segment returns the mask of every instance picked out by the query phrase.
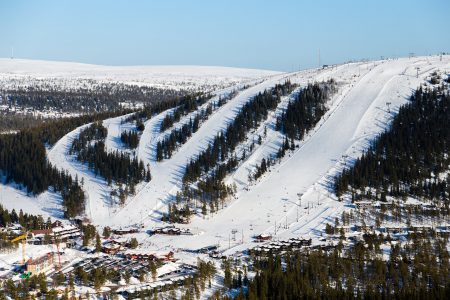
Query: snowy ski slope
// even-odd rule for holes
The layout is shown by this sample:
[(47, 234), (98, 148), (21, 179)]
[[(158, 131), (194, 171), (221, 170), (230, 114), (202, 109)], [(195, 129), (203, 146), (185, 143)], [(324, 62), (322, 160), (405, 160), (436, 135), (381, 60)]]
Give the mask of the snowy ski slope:
[[(227, 254), (253, 246), (251, 236), (262, 233), (267, 233), (282, 238), (294, 236), (306, 236), (317, 237), (325, 222), (333, 220), (346, 208), (347, 203), (337, 201), (330, 190), (330, 180), (343, 166), (361, 154), (371, 140), (387, 126), (397, 110), (403, 104), (418, 85), (423, 84), (431, 72), (446, 73), (450, 70), (450, 56), (443, 56), (441, 61), (439, 57), (423, 57), (344, 64), (320, 70), (316, 69), (268, 76), (264, 81), (244, 90), (212, 114), (183, 146), (179, 148), (170, 159), (155, 162), (154, 151), (157, 142), (165, 133), (159, 133), (159, 126), (168, 110), (148, 120), (136, 151), (139, 159), (151, 166), (152, 182), (138, 184), (136, 196), (128, 198), (125, 207), (111, 207), (109, 199), (110, 189), (102, 178), (97, 178), (82, 165), (66, 154), (71, 143), (85, 125), (69, 133), (49, 150), (48, 156), (51, 163), (85, 180), (84, 188), (88, 195), (86, 214), (94, 224), (101, 226), (127, 226), (142, 222), (146, 228), (161, 225), (159, 219), (181, 186), (181, 180), (186, 162), (207, 146), (209, 141), (234, 118), (241, 106), (255, 95), (287, 79), (304, 86), (308, 83), (333, 78), (338, 82), (338, 91), (329, 102), (329, 110), (316, 127), (304, 140), (298, 142), (299, 147), (285, 156), (280, 163), (274, 166), (256, 182), (248, 183), (248, 173), (264, 157), (277, 151), (284, 136), (274, 130), (276, 115), (282, 112), (290, 98), (283, 98), (278, 108), (269, 114), (269, 118), (251, 135), (258, 135), (267, 126), (267, 135), (246, 160), (225, 181), (230, 184), (235, 183), (238, 189), (236, 197), (230, 200), (225, 208), (205, 218), (195, 216), (190, 224), (178, 226), (191, 228), (197, 234), (193, 236), (162, 236), (142, 237), (146, 247), (158, 249), (171, 248), (198, 248), (218, 243)], [(121, 117), (103, 121), (108, 130), (107, 146), (109, 150), (123, 150), (120, 141), (120, 133), (129, 126), (120, 122)], [(218, 91), (211, 101), (231, 91), (232, 87)], [(187, 121), (195, 112), (182, 118), (176, 127)], [(390, 112), (387, 106), (390, 102)]]

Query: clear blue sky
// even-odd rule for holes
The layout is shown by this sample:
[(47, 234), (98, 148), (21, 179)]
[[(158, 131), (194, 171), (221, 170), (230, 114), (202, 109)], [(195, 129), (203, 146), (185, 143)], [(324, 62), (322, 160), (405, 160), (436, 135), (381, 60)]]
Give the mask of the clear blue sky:
[(0, 2), (0, 57), (10, 57), (12, 45), (15, 57), (22, 58), (73, 61), (111, 65), (144, 65), (159, 64), (216, 65), (259, 68), (288, 71), (293, 69), (313, 67), (318, 65), (317, 53), (320, 48), (322, 64), (328, 64), (363, 58), (378, 58), (382, 56), (407, 56), (410, 51), (419, 54), (433, 54), (441, 51), (450, 52), (450, 0), (409, 1), (383, 0), (302, 1), (226, 0), (187, 0), (133, 1), (111, 0), (38, 1), (4, 0)]

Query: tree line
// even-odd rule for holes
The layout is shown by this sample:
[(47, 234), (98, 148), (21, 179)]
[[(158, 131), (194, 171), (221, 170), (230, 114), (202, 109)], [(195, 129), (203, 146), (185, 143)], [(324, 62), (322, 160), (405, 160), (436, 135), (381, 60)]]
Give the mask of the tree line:
[(3, 133), (11, 131), (17, 131), (25, 129), (34, 127), (46, 121), (43, 117), (28, 115), (17, 114), (14, 112), (8, 112), (0, 111), (0, 132)]
[[(107, 112), (87, 114), (75, 117), (56, 119), (49, 119), (41, 122), (36, 126), (24, 129), (16, 134), (0, 134), (0, 170), (5, 179), (5, 183), (15, 182), (24, 186), (28, 193), (36, 195), (53, 187), (55, 192), (61, 192), (63, 199), (63, 205), (66, 217), (73, 217), (83, 212), (85, 199), (84, 194), (78, 181), (73, 179), (66, 171), (57, 169), (48, 162), (45, 148), (53, 145), (66, 134), (82, 125), (129, 113), (133, 111), (121, 109)], [(177, 95), (168, 99), (164, 97), (159, 100), (152, 101), (142, 109), (132, 114), (127, 118), (129, 122), (136, 122), (138, 128), (144, 129), (143, 121), (160, 112), (180, 105), (182, 98)], [(150, 178), (148, 169), (145, 175), (146, 181)]]
[[(249, 131), (258, 127), (261, 121), (267, 118), (269, 110), (275, 109), (280, 101), (281, 97), (291, 92), (296, 87), (288, 80), (282, 84), (278, 84), (273, 88), (260, 93), (255, 96), (243, 105), (233, 121), (229, 123), (225, 129), (218, 133), (208, 147), (186, 165), (183, 180), (182, 194), (180, 198), (185, 201), (185, 205), (190, 205), (191, 199), (200, 199), (202, 206), (202, 211), (206, 214), (208, 202), (211, 211), (219, 210), (219, 200), (223, 202), (224, 199), (235, 191), (235, 187), (224, 184), (223, 179), (237, 166), (239, 159), (234, 155), (229, 155), (234, 151), (238, 144), (245, 140)], [(197, 186), (195, 188), (192, 184), (198, 181)], [(204, 178), (198, 182), (201, 175)], [(171, 209), (172, 212), (177, 210)]]
[(204, 104), (208, 100), (212, 98), (212, 94), (203, 95), (188, 95), (184, 97), (180, 105), (175, 109), (173, 113), (168, 113), (162, 121), (160, 125), (160, 132), (163, 132), (173, 126), (177, 122), (181, 119), (181, 117), (193, 111), (197, 110), (198, 107)]
[(139, 110), (127, 117), (122, 120), (122, 124), (127, 123), (133, 123), (136, 125), (136, 129), (141, 133), (145, 128), (144, 122), (149, 119), (153, 116), (167, 110), (175, 108), (185, 107), (189, 107), (192, 105), (192, 100), (188, 100), (191, 104), (184, 104), (185, 100), (190, 99), (202, 99), (211, 96), (204, 96), (200, 93), (196, 93), (194, 94), (190, 94), (183, 96), (176, 97), (162, 101), (155, 102), (145, 106)]
[(0, 227), (6, 227), (12, 224), (19, 224), (27, 230), (31, 230), (38, 229), (48, 228), (51, 226), (51, 222), (50, 217), (45, 221), (41, 215), (37, 216), (26, 213), (24, 213), (21, 208), (18, 214), (15, 209), (10, 211), (3, 207), (0, 203)]
[[(176, 128), (171, 131), (169, 135), (165, 136), (162, 141), (158, 141), (156, 149), (156, 157), (157, 161), (170, 158), (175, 150), (186, 142), (199, 128), (202, 123), (207, 120), (210, 115), (217, 109), (224, 105), (229, 100), (233, 98), (238, 93), (235, 91), (224, 97), (219, 97), (218, 100), (208, 104), (207, 108), (200, 110), (193, 118), (190, 118), (189, 123), (183, 124), (180, 128)], [(189, 104), (188, 107), (191, 108), (195, 107), (195, 109), (202, 104), (209, 98), (202, 98), (201, 104), (197, 103), (196, 105)], [(164, 119), (161, 125), (161, 131), (165, 130), (162, 129), (164, 123)], [(173, 122), (172, 123), (166, 129), (173, 126)], [(184, 111), (189, 111), (185, 109)]]
[(305, 134), (307, 132), (314, 127), (327, 110), (326, 103), (330, 97), (336, 90), (336, 83), (333, 78), (326, 82), (309, 84), (298, 93), (292, 101), (290, 101), (285, 111), (277, 118), (276, 129), (283, 132), (289, 139), (294, 139), (301, 140)]
[(80, 132), (77, 138), (73, 140), (69, 154), (73, 155), (72, 154), (80, 152), (83, 149), (92, 141), (99, 140), (105, 140), (107, 136), (107, 129), (99, 122), (94, 122), (94, 123), (82, 130)]
[(283, 255), (270, 255), (264, 258), (254, 257), (255, 278), (251, 279), (246, 289), (242, 284), (238, 289), (239, 294), (234, 298), (239, 299), (412, 299), (446, 299), (450, 291), (449, 255), (447, 249), (447, 238), (439, 239), (433, 242), (418, 236), (411, 241), (411, 245), (402, 247), (397, 244), (391, 246), (389, 258), (385, 261), (378, 255), (374, 255), (375, 248), (380, 246), (381, 240), (377, 237), (373, 238), (366, 236), (364, 242), (357, 242), (354, 246), (347, 249), (338, 247), (328, 252), (319, 250), (300, 252), (287, 253)]
[(219, 132), (207, 148), (194, 158), (187, 164), (183, 178), (183, 183), (195, 182), (202, 174), (206, 174), (220, 162), (224, 162), (228, 156), (236, 147), (240, 143), (246, 139), (246, 135), (251, 129), (256, 128), (262, 120), (266, 119), (269, 111), (275, 109), (280, 100), (281, 96), (285, 95), (291, 91), (294, 87), (288, 80), (283, 84), (277, 84), (273, 89), (264, 91), (254, 97), (243, 106), (233, 121), (228, 124), (226, 129)]
[(46, 150), (44, 144), (35, 132), (26, 131), (15, 134), (0, 136), (0, 168), (5, 176), (5, 183), (15, 182), (24, 186), (28, 193), (36, 195), (48, 190), (51, 185), (54, 191), (61, 193), (66, 217), (73, 217), (83, 211), (84, 207), (84, 194), (78, 182), (74, 180), (69, 174), (52, 166), (48, 161), (46, 157)]
[(113, 152), (107, 152), (104, 141), (107, 135), (107, 129), (100, 123), (94, 123), (81, 131), (78, 137), (73, 141), (70, 154), (77, 154), (77, 160), (87, 164), (89, 168), (97, 175), (102, 176), (110, 185), (113, 181), (121, 184), (134, 185), (143, 180), (151, 181), (150, 170), (145, 168), (143, 162), (131, 157), (128, 153), (124, 153), (117, 150)]
[[(327, 110), (326, 102), (329, 101), (332, 94), (336, 92), (336, 83), (334, 79), (331, 79), (326, 82), (309, 84), (294, 95), (292, 100), (288, 104), (286, 110), (276, 119), (276, 130), (281, 131), (285, 136), (281, 145), (276, 154), (262, 159), (253, 174), (249, 174), (250, 181), (259, 179), (276, 161), (285, 156), (286, 151), (291, 150), (295, 150), (295, 144), (294, 139), (301, 140), (307, 132), (313, 129), (326, 112)], [(262, 144), (260, 135), (257, 143)]]
[(19, 87), (12, 89), (6, 89), (0, 90), (0, 94), (4, 104), (9, 105), (11, 108), (17, 106), (31, 108), (35, 110), (51, 110), (67, 112), (88, 113), (121, 110), (123, 102), (130, 102), (132, 105), (137, 103), (147, 105), (176, 98), (180, 98), (187, 94), (184, 90), (171, 90), (152, 87), (120, 83), (100, 83), (91, 81), (86, 83), (93, 87), (88, 89), (81, 88), (69, 89), (63, 89), (49, 88), (45, 86), (33, 86), (33, 88)]
[(170, 158), (178, 146), (183, 144), (198, 130), (200, 122), (201, 117), (201, 113), (195, 116), (193, 121), (191, 117), (188, 124), (184, 124), (179, 128), (172, 130), (170, 134), (164, 137), (162, 141), (158, 141), (156, 149), (156, 160), (159, 161)]
[(138, 147), (139, 143), (139, 136), (138, 132), (129, 130), (131, 131), (123, 131), (121, 134), (121, 141), (129, 148), (134, 149)]
[(29, 194), (37, 195), (47, 190), (52, 187), (55, 192), (61, 193), (63, 200), (63, 207), (65, 216), (71, 218), (82, 213), (84, 209), (85, 196), (78, 181), (73, 179), (65, 170), (60, 170), (52, 165), (48, 160), (46, 156), (46, 147), (52, 146), (67, 133), (82, 125), (96, 120), (100, 120), (122, 114), (127, 113), (127, 111), (118, 111), (114, 112), (110, 112), (46, 121), (33, 128), (25, 129), (15, 134), (8, 134), (0, 135), (0, 169), (5, 179), (5, 184), (14, 182), (23, 186)]
[(230, 156), (237, 146), (245, 140), (249, 131), (259, 127), (260, 122), (266, 119), (270, 110), (274, 110), (279, 103), (282, 97), (292, 92), (296, 87), (288, 80), (282, 84), (278, 84), (273, 88), (257, 95), (245, 104), (232, 122), (228, 124), (226, 129), (220, 132), (209, 145), (208, 148), (199, 154), (196, 159), (192, 159), (188, 164), (182, 181), (186, 185), (197, 180), (204, 174), (203, 179), (198, 182), (197, 189), (193, 189), (190, 195), (200, 199), (204, 202), (208, 201), (216, 204), (216, 209), (218, 209), (217, 200), (223, 201), (227, 196), (233, 193), (234, 188), (228, 186), (223, 183), (223, 179), (238, 165), (239, 158), (234, 155)]

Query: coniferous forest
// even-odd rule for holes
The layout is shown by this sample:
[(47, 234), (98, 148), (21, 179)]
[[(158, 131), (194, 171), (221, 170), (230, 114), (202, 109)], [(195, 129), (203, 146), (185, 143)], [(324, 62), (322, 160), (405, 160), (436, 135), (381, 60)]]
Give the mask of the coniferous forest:
[(76, 154), (79, 161), (87, 164), (90, 170), (106, 179), (109, 185), (113, 182), (122, 183), (127, 185), (136, 184), (144, 179), (150, 181), (151, 177), (149, 168), (146, 170), (143, 163), (136, 158), (132, 158), (129, 154), (117, 151), (111, 152), (107, 152), (105, 145), (105, 139), (107, 135), (107, 130), (99, 123), (94, 123), (81, 131), (78, 137), (73, 141), (70, 154)]
[[(295, 87), (289, 80), (282, 84), (278, 84), (273, 88), (257, 95), (245, 104), (232, 122), (227, 125), (226, 129), (221, 131), (213, 140), (205, 150), (187, 164), (183, 178), (183, 193), (182, 197), (188, 202), (193, 198), (201, 199), (203, 207), (202, 211), (206, 214), (206, 203), (209, 202), (210, 207), (210, 211), (217, 210), (219, 205), (217, 201), (221, 200), (234, 193), (234, 188), (223, 183), (225, 176), (233, 170), (238, 164), (238, 158), (230, 154), (236, 149), (237, 145), (245, 140), (249, 131), (259, 126), (260, 122), (266, 119), (270, 111), (276, 108), (282, 97), (292, 92)], [(186, 216), (190, 209), (185, 209), (188, 204), (186, 202), (182, 209), (178, 210), (172, 207), (171, 212), (179, 212)], [(179, 218), (168, 216), (167, 219), (172, 219), (176, 220)], [(197, 186), (193, 189), (191, 185), (197, 182)], [(201, 180), (198, 179), (203, 176)]]
[[(224, 286), (231, 291), (234, 299), (442, 299), (447, 299), (450, 292), (450, 258), (448, 250), (448, 233), (432, 229), (407, 232), (404, 243), (394, 242), (389, 234), (365, 231), (360, 241), (356, 240), (350, 245), (345, 246), (346, 235), (341, 228), (339, 242), (335, 245), (294, 251), (267, 253), (250, 250), (253, 260), (253, 270), (257, 275), (251, 279), (247, 278), (245, 269), (233, 269), (229, 263), (225, 268)], [(391, 126), (375, 140), (369, 150), (350, 168), (345, 170), (335, 180), (335, 186), (338, 196), (351, 190), (354, 201), (366, 197), (384, 201), (387, 195), (400, 198), (411, 196), (434, 201), (448, 208), (448, 176), (439, 175), (448, 172), (448, 154), (450, 114), (449, 107), (449, 91), (442, 86), (434, 89), (419, 88), (411, 97), (409, 103), (401, 107)], [(379, 218), (398, 221), (402, 218), (423, 220), (432, 217), (425, 209), (413, 212), (394, 203), (391, 208), (374, 212), (363, 209), (356, 214), (363, 224), (375, 215)], [(353, 213), (343, 213), (342, 222), (348, 225), (349, 217), (354, 218)], [(329, 235), (336, 235), (336, 228), (330, 231), (331, 226), (327, 225)], [(219, 299), (230, 299), (217, 293)], [(385, 246), (390, 244), (390, 249), (386, 252)], [(340, 222), (336, 219), (336, 227)], [(285, 141), (289, 148), (287, 137)], [(383, 257), (388, 253), (388, 258)]]
[[(326, 103), (330, 98), (333, 93), (335, 93), (337, 88), (333, 78), (325, 82), (309, 84), (304, 88), (300, 90), (288, 104), (285, 111), (276, 119), (276, 130), (281, 131), (285, 136), (284, 140), (277, 153), (261, 160), (254, 173), (249, 175), (251, 180), (256, 180), (262, 176), (275, 162), (285, 156), (286, 151), (291, 150), (295, 150), (295, 144), (294, 140), (302, 140), (305, 134), (315, 127), (327, 110)], [(261, 144), (261, 136), (258, 143)]]
[(174, 112), (170, 114), (167, 114), (161, 123), (160, 128), (160, 132), (163, 132), (173, 126), (177, 122), (181, 119), (181, 117), (193, 111), (197, 110), (198, 107), (202, 105), (213, 96), (208, 94), (209, 95), (200, 95), (196, 96), (192, 95), (188, 95), (184, 97), (182, 103), (180, 103), (179, 107), (175, 108)]
[[(343, 226), (365, 226), (378, 229), (393, 222), (405, 220), (409, 229), (401, 238), (366, 229), (362, 230), (360, 240), (347, 238), (336, 217), (335, 228), (328, 223), (321, 234), (337, 243), (262, 253), (254, 249), (248, 250), (255, 276), (249, 279), (246, 272), (231, 269), (232, 262), (223, 261), (225, 272), (223, 293), (215, 298), (260, 299), (323, 299), (360, 298), (387, 299), (422, 298), (445, 299), (450, 291), (450, 259), (448, 251), (448, 231), (442, 230), (441, 216), (448, 216), (450, 185), (449, 167), (450, 117), (450, 95), (447, 85), (435, 80), (434, 88), (419, 88), (399, 111), (388, 128), (373, 141), (369, 149), (348, 168), (335, 178), (334, 187), (338, 197), (351, 196), (353, 200), (370, 199), (385, 202), (387, 197), (406, 200), (407, 196), (435, 203), (430, 209), (406, 207), (397, 202), (384, 209), (367, 208), (342, 213)], [(261, 160), (252, 176), (257, 179), (288, 151), (296, 150), (296, 140), (302, 140), (327, 112), (326, 102), (336, 90), (336, 81), (330, 80), (326, 82), (310, 84), (294, 93), (295, 86), (288, 81), (253, 97), (243, 106), (227, 127), (214, 137), (208, 147), (186, 165), (182, 189), (176, 196), (176, 201), (169, 204), (168, 212), (162, 214), (162, 220), (171, 223), (188, 223), (192, 214), (197, 213), (199, 203), (203, 214), (219, 210), (219, 203), (235, 192), (234, 187), (225, 185), (224, 180), (245, 158), (246, 153), (239, 154), (241, 144), (250, 141), (249, 135), (267, 119), (270, 112), (280, 107), (281, 96), (291, 95), (288, 105), (276, 119), (275, 129), (283, 133), (284, 139), (278, 152)], [(71, 219), (84, 213), (85, 197), (81, 182), (51, 165), (46, 158), (46, 151), (65, 134), (81, 125), (88, 123), (72, 143), (70, 153), (97, 175), (103, 177), (109, 184), (126, 185), (126, 193), (142, 180), (151, 181), (150, 169), (134, 156), (121, 151), (109, 151), (106, 147), (107, 130), (102, 124), (102, 119), (132, 112), (128, 110), (89, 115), (40, 123), (34, 127), (15, 134), (0, 135), (0, 173), (5, 181), (19, 183), (31, 194), (36, 195), (47, 190), (58, 192), (62, 195), (65, 216)], [(199, 111), (199, 106), (206, 103), (210, 96), (195, 95), (178, 98), (152, 105), (129, 115), (123, 122), (134, 123), (136, 130), (122, 132), (121, 140), (128, 148), (136, 149), (146, 120), (167, 109), (174, 109), (160, 124), (159, 132), (167, 132), (157, 146), (157, 160), (168, 158), (196, 132), (207, 118), (231, 98), (223, 98), (213, 101)], [(17, 223), (29, 230), (49, 227), (49, 221), (45, 222), (41, 217), (3, 209), (0, 205), (0, 225)], [(431, 221), (435, 226), (428, 229), (413, 229), (427, 224), (411, 224), (424, 219)], [(267, 128), (263, 128), (265, 133), (253, 136), (252, 146), (263, 143)], [(195, 111), (192, 117), (180, 126), (173, 126), (184, 116)], [(3, 245), (12, 249), (16, 246), (10, 243)]]
[(24, 185), (28, 193), (36, 195), (47, 190), (51, 186), (56, 192), (60, 192), (63, 198), (63, 203), (66, 217), (73, 217), (81, 213), (84, 209), (84, 194), (78, 182), (74, 181), (72, 177), (65, 172), (59, 170), (51, 165), (47, 160), (45, 147), (43, 142), (35, 132), (26, 131), (13, 135), (4, 135), (0, 137), (0, 169), (2, 173), (6, 178), (6, 182), (13, 182)]
[(246, 103), (232, 122), (227, 127), (227, 128), (219, 133), (210, 144), (207, 149), (201, 152), (196, 159), (192, 159), (187, 165), (183, 178), (183, 182), (193, 182), (198, 179), (201, 175), (207, 173), (220, 162), (224, 162), (239, 143), (245, 140), (247, 134), (252, 128), (256, 128), (262, 120), (266, 119), (269, 111), (275, 109), (280, 100), (280, 97), (290, 93), (294, 87), (288, 80), (285, 84), (276, 85), (271, 91), (267, 90), (263, 93), (260, 93), (251, 100)]
[[(159, 161), (170, 158), (175, 150), (185, 143), (199, 128), (202, 122), (206, 121), (208, 118), (214, 111), (222, 106), (229, 100), (236, 96), (237, 92), (235, 91), (224, 97), (220, 97), (218, 100), (208, 104), (206, 108), (200, 110), (194, 117), (189, 119), (189, 123), (184, 124), (179, 128), (175, 128), (167, 135), (162, 140), (157, 143), (156, 154), (156, 159)], [(195, 102), (190, 101), (190, 104), (180, 106), (184, 115), (191, 112), (194, 107), (196, 108), (206, 102), (210, 97), (201, 97)], [(167, 129), (173, 126), (173, 116), (169, 117), (171, 125), (166, 128)], [(167, 115), (161, 125), (161, 131), (164, 131), (163, 126), (167, 117)], [(175, 111), (174, 116), (181, 109), (179, 108)]]
[(28, 230), (47, 228), (51, 226), (51, 219), (44, 220), (42, 216), (36, 216), (23, 212), (21, 208), (18, 213), (14, 209), (10, 211), (6, 209), (0, 204), (0, 226), (5, 227), (11, 224), (17, 223)]
[(159, 162), (164, 159), (170, 158), (178, 145), (184, 144), (191, 136), (194, 133), (198, 130), (201, 117), (200, 115), (196, 115), (194, 119), (190, 119), (189, 124), (184, 124), (179, 128), (175, 129), (167, 136), (161, 141), (157, 143), (156, 154), (156, 158)]
[(281, 131), (290, 139), (296, 139), (300, 140), (303, 138), (304, 134), (314, 127), (327, 110), (325, 104), (329, 98), (336, 90), (336, 83), (332, 78), (328, 82), (309, 84), (297, 94), (294, 100), (289, 102), (285, 112), (280, 115), (277, 119), (276, 128)]
[(409, 103), (401, 107), (391, 126), (375, 140), (372, 146), (355, 163), (351, 168), (345, 170), (335, 179), (335, 192), (339, 196), (350, 190), (354, 200), (363, 197), (385, 201), (387, 196), (402, 197), (410, 196), (432, 200), (447, 206), (449, 206), (450, 176), (440, 176), (447, 171), (450, 164), (450, 159), (448, 155), (450, 151), (450, 93), (441, 86), (432, 90), (420, 88), (409, 98)]
[(244, 293), (244, 281), (239, 279), (237, 273), (229, 282), (228, 287), (241, 289), (241, 293), (235, 299), (396, 299), (447, 299), (450, 292), (449, 273), (450, 268), (447, 247), (447, 238), (438, 239), (431, 242), (428, 237), (417, 235), (412, 237), (409, 247), (392, 246), (389, 258), (385, 261), (379, 257), (381, 237), (357, 243), (353, 247), (343, 250), (338, 247), (329, 252), (318, 250), (263, 257), (254, 256), (256, 276), (248, 283)]
[(134, 131), (123, 131), (121, 134), (121, 141), (129, 148), (133, 149), (137, 148), (137, 147), (139, 143), (139, 136), (138, 132)]
[[(121, 123), (127, 123), (131, 122), (136, 124), (136, 128), (140, 133), (145, 129), (144, 122), (149, 119), (153, 116), (162, 112), (170, 109), (174, 109), (179, 110), (180, 117), (188, 112), (184, 110), (187, 109), (193, 105), (198, 105), (198, 103), (202, 103), (207, 100), (211, 96), (205, 96), (199, 92), (195, 94), (190, 94), (180, 97), (176, 97), (168, 99), (164, 101), (159, 101), (145, 106), (129, 116), (123, 119)], [(188, 105), (183, 103), (187, 100), (190, 104)], [(169, 126), (170, 128), (173, 124)]]
[(53, 166), (48, 161), (46, 155), (46, 146), (52, 146), (67, 133), (82, 125), (96, 120), (100, 120), (129, 112), (127, 111), (117, 111), (98, 114), (84, 115), (77, 117), (54, 120), (43, 123), (35, 127), (23, 130), (16, 134), (8, 134), (0, 135), (0, 172), (4, 177), (6, 183), (14, 182), (25, 187), (28, 193), (35, 195), (42, 193), (52, 187), (55, 192), (61, 193), (63, 200), (64, 213), (66, 217), (71, 218), (83, 213), (85, 197), (79, 182), (71, 177), (68, 173)]
[(13, 89), (0, 89), (0, 95), (4, 105), (25, 107), (37, 110), (44, 110), (49, 109), (57, 111), (90, 113), (106, 111), (121, 110), (121, 103), (128, 99), (132, 99), (133, 103), (141, 103), (145, 105), (150, 105), (172, 99), (182, 97), (187, 94), (185, 91), (180, 91), (119, 83), (97, 83), (87, 80), (89, 85), (95, 84), (94, 89), (86, 89), (80, 88), (65, 90), (49, 89), (46, 85), (40, 86), (36, 86), (32, 89), (21, 87)]
[(293, 1), (86, 1), (0, 1), (0, 133), (0, 300), (441, 300), (450, 300), (450, 33), (450, 0), (417, 1)]
[[(45, 148), (53, 145), (66, 134), (78, 127), (88, 123), (126, 114), (132, 112), (129, 110), (116, 110), (99, 113), (86, 114), (76, 117), (64, 118), (53, 120), (40, 120), (36, 126), (24, 129), (17, 133), (0, 135), (0, 174), (4, 177), (5, 183), (15, 182), (25, 187), (28, 193), (37, 195), (51, 188), (62, 195), (65, 216), (71, 218), (83, 213), (85, 196), (79, 182), (63, 170), (59, 170), (48, 162)], [(118, 159), (122, 162), (120, 166), (114, 167), (114, 171), (102, 170), (105, 178), (126, 183), (131, 181), (151, 179), (150, 171), (132, 159), (118, 153), (107, 154), (104, 150), (101, 143), (95, 147), (91, 147), (88, 154), (84, 152), (84, 159), (97, 155), (105, 161), (110, 161)], [(142, 131), (144, 127), (143, 122), (152, 116), (165, 110), (179, 106), (183, 103), (184, 98), (173, 94), (170, 99), (156, 100), (128, 117), (124, 122), (135, 122), (138, 130)], [(79, 139), (73, 147), (72, 151), (81, 151), (83, 143)], [(126, 176), (123, 170), (129, 167), (138, 171)], [(99, 165), (96, 171), (100, 173)]]

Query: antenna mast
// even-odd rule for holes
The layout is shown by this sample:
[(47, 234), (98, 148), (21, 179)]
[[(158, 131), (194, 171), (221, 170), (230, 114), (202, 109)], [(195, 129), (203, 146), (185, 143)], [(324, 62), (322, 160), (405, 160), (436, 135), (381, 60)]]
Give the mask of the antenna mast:
[(321, 64), (320, 49), (319, 47), (318, 52), (318, 66), (320, 69)]

